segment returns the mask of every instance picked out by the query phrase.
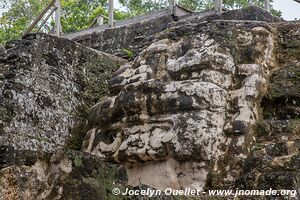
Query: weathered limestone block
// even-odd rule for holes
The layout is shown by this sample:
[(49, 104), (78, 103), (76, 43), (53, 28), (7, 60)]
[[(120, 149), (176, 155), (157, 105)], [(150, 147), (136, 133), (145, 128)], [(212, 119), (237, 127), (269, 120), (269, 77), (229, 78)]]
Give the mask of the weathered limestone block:
[(240, 176), (235, 183), (235, 187), (244, 189), (246, 188), (261, 189), (272, 188), (278, 190), (283, 189), (288, 189), (292, 191), (291, 199), (299, 199), (300, 177), (299, 170), (300, 165), (299, 161), (300, 145), (299, 133), (300, 129), (300, 123), (299, 119), (300, 113), (300, 97), (299, 89), (300, 83), (299, 79), (300, 61), (300, 47), (299, 42), (300, 34), (299, 30), (300, 24), (296, 22), (282, 23), (276, 24), (278, 37), (277, 42), (276, 49), (278, 61), (278, 68), (274, 69), (270, 75), (268, 82), (268, 88), (266, 94), (263, 98), (260, 107), (262, 114), (255, 127), (255, 140), (247, 157), (243, 163)]
[[(270, 68), (274, 67), (274, 45), (273, 32), (266, 26), (254, 23), (245, 28), (242, 22), (229, 22), (226, 30), (220, 30), (218, 22), (203, 25), (206, 31), (200, 31), (196, 28), (191, 31), (193, 34), (178, 36), (175, 40), (167, 37), (152, 44), (143, 51), (139, 55), (131, 64), (124, 65), (117, 71), (109, 82), (110, 95), (105, 97), (93, 107), (89, 117), (89, 126), (91, 127), (86, 136), (83, 146), (84, 151), (111, 161), (123, 164), (127, 169), (129, 184), (135, 186), (141, 183), (160, 189), (169, 187), (176, 188), (204, 188), (207, 183), (209, 173), (212, 180), (216, 176), (230, 182), (239, 176), (234, 163), (229, 164), (227, 158), (231, 156), (236, 162), (245, 156), (244, 154), (251, 141), (251, 127), (256, 122), (261, 98), (266, 90), (266, 80)], [(251, 52), (247, 60), (239, 59), (245, 51)], [(242, 149), (236, 154), (232, 152), (231, 146), (237, 146)], [(208, 32), (216, 29), (218, 37), (212, 37)], [(226, 44), (228, 39), (235, 41), (244, 41), (237, 44)], [(175, 32), (179, 29), (187, 27), (176, 27), (170, 32)], [(226, 169), (222, 168), (220, 162), (227, 165)]]
[(60, 150), (62, 147), (77, 148), (82, 144), (82, 132), (85, 133), (86, 114), (91, 106), (97, 102), (99, 98), (107, 92), (107, 85), (106, 81), (111, 75), (124, 61), (116, 57), (82, 46), (71, 41), (43, 34), (31, 34), (20, 40), (9, 42), (5, 47), (0, 47), (0, 199), (6, 200), (35, 199), (39, 200), (68, 199), (123, 199), (114, 196), (110, 191), (115, 187), (122, 188), (118, 177), (120, 177), (118, 166), (101, 162), (100, 158), (69, 149)]
[(101, 95), (105, 94), (106, 90), (105, 80), (109, 78), (112, 72), (124, 61), (116, 57), (84, 47), (71, 41), (43, 34), (33, 34), (26, 36), (23, 40), (13, 41), (8, 43), (0, 56), (0, 145), (4, 145), (11, 146), (17, 149), (26, 150), (39, 150), (50, 152), (65, 145), (67, 138), (74, 132), (73, 128), (80, 123), (85, 122), (83, 118), (89, 107), (97, 102)]
[(53, 154), (34, 151), (28, 151), (14, 150), (8, 147), (6, 149), (2, 147), (0, 150), (1, 161), (0, 166), (0, 200), (16, 200), (25, 199), (48, 200), (59, 199), (76, 200), (87, 199), (96, 200), (123, 199), (112, 194), (112, 190), (115, 186), (123, 190), (122, 181), (122, 170), (117, 169), (120, 168), (113, 164), (104, 163), (98, 158), (94, 156), (85, 154), (79, 151), (65, 150), (58, 150)]

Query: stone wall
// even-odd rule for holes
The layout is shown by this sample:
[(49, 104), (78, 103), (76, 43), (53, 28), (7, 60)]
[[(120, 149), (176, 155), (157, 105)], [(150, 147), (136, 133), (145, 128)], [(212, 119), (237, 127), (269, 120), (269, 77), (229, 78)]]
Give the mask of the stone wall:
[(172, 16), (164, 16), (159, 18), (150, 20), (121, 27), (107, 29), (98, 33), (89, 34), (75, 38), (73, 40), (83, 45), (108, 53), (121, 57), (128, 59), (132, 59), (132, 57), (137, 55), (140, 52), (147, 46), (151, 44), (155, 39), (155, 35), (171, 26), (173, 20)]
[[(147, 20), (141, 22), (128, 25), (127, 26), (117, 27), (98, 32), (77, 37), (73, 39), (75, 41), (86, 46), (131, 60), (139, 54), (143, 50), (154, 42), (156, 42), (161, 32), (166, 31), (168, 28), (190, 23), (191, 22), (200, 24), (202, 22), (216, 20), (249, 20), (269, 22), (282, 21), (280, 18), (274, 17), (264, 10), (254, 6), (250, 6), (242, 10), (227, 11), (220, 15), (215, 14), (203, 17), (201, 13), (190, 15), (177, 19), (173, 19), (172, 16), (166, 16), (155, 19)], [(183, 32), (186, 30), (178, 30), (179, 32)]]
[(255, 142), (251, 147), (251, 151), (244, 162), (240, 177), (236, 181), (235, 185), (240, 188), (260, 188), (265, 189), (269, 188), (278, 189), (293, 189), (299, 191), (299, 169), (300, 165), (299, 161), (300, 139), (299, 135), (300, 125), (300, 97), (299, 88), (300, 84), (299, 80), (300, 70), (300, 46), (299, 39), (300, 35), (299, 31), (300, 23), (295, 22), (291, 23), (281, 23), (276, 25), (277, 29), (277, 40), (276, 51), (277, 65), (270, 75), (268, 83), (268, 89), (264, 97), (260, 106), (261, 111), (261, 115), (254, 128), (255, 134)]
[(109, 78), (114, 70), (118, 68), (124, 61), (116, 57), (87, 48), (66, 39), (61, 39), (47, 35), (39, 34), (36, 34), (27, 36), (21, 40), (9, 42), (2, 51), (7, 53), (2, 54), (0, 60), (0, 71), (1, 75), (0, 90), (0, 145), (5, 145), (24, 150), (39, 150), (50, 152), (65, 145), (66, 141), (70, 135), (79, 124), (83, 122), (89, 107), (97, 102), (100, 97), (106, 92), (106, 87), (105, 80)]
[(110, 191), (116, 186), (122, 188), (122, 175), (126, 181), (126, 174), (116, 165), (105, 163), (99, 158), (74, 150), (80, 148), (84, 137), (87, 114), (91, 106), (97, 102), (107, 91), (107, 81), (113, 73), (125, 61), (117, 57), (82, 46), (71, 41), (43, 34), (32, 34), (24, 37), (23, 39), (7, 43), (5, 47), (0, 47), (0, 178), (0, 199), (6, 200), (33, 199), (47, 200), (60, 199), (123, 199), (114, 197)]

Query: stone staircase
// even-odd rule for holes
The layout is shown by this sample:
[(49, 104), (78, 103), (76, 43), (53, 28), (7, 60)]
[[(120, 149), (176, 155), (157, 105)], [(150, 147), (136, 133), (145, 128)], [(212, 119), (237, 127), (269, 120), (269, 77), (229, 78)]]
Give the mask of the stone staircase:
[[(256, 136), (255, 142), (252, 147), (250, 156), (248, 156), (244, 163), (241, 177), (236, 181), (235, 186), (241, 189), (279, 189), (297, 190), (299, 196), (300, 175), (300, 95), (298, 88), (300, 83), (299, 68), (292, 66), (288, 66), (279, 69), (274, 72), (270, 78), (270, 83), (268, 91), (261, 104), (262, 110), (262, 119), (258, 121), (255, 128)], [(300, 197), (291, 198), (277, 196), (270, 199), (297, 199)]]

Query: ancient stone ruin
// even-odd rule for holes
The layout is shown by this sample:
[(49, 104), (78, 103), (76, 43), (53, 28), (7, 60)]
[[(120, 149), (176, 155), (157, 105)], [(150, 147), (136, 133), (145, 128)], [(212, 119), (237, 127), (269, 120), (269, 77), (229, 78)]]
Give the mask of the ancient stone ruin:
[[(300, 107), (300, 23), (283, 21), (256, 7), (249, 7), (241, 10), (228, 11), (222, 14), (203, 17), (191, 16), (175, 21), (169, 16), (121, 27), (106, 30), (70, 40), (42, 34), (31, 34), (21, 40), (9, 42), (0, 52), (0, 199), (154, 199), (146, 197), (133, 197), (115, 196), (112, 192), (113, 188), (152, 188), (163, 190), (167, 188), (180, 189), (191, 188), (206, 191), (212, 189), (286, 189), (299, 191)], [(160, 196), (155, 199), (178, 199), (171, 196)], [(229, 199), (205, 196), (196, 199)], [(125, 49), (132, 51), (133, 55), (127, 55)], [(258, 197), (252, 199), (268, 199), (272, 197)]]

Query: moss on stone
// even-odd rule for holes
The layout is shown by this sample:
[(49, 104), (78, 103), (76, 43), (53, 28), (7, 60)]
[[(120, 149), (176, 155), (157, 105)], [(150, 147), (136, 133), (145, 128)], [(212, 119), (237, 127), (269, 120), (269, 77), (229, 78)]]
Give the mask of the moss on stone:
[(92, 106), (97, 103), (100, 98), (107, 93), (107, 82), (111, 77), (114, 71), (116, 71), (125, 60), (94, 50), (87, 49), (79, 46), (78, 57), (80, 59), (75, 71), (77, 78), (76, 82), (80, 87), (80, 93), (78, 94), (82, 100), (82, 104), (78, 106), (75, 112), (75, 117), (77, 118), (77, 122), (75, 126), (70, 128), (69, 135), (66, 144), (70, 149), (80, 150), (83, 141), (87, 130), (86, 123), (87, 116)]
[(55, 153), (59, 156), (55, 156), (59, 164), (60, 160), (66, 159), (72, 162), (72, 171), (69, 173), (55, 178), (58, 178), (56, 185), (62, 188), (62, 194), (63, 199), (82, 200), (80, 199), (103, 200), (116, 200), (127, 199), (127, 197), (120, 196), (116, 196), (112, 194), (112, 189), (116, 187), (123, 191), (125, 186), (122, 186), (120, 178), (119, 169), (117, 165), (112, 164), (103, 162), (102, 160), (95, 156), (81, 152), (67, 149), (64, 149), (57, 153)]
[[(270, 79), (270, 84), (268, 90), (267, 96), (271, 99), (273, 99), (284, 96), (287, 98), (298, 97), (300, 97), (300, 66), (297, 66), (293, 65), (291, 66), (285, 67), (275, 71), (272, 75)], [(300, 48), (299, 46), (299, 50), (300, 52)]]
[(300, 133), (300, 119), (295, 119), (297, 120), (291, 120), (289, 126), (287, 128), (288, 132), (291, 133), (296, 134)]
[(251, 150), (252, 152), (257, 151), (259, 151), (263, 149), (264, 147), (264, 145), (260, 143), (255, 143), (251, 148)]
[(82, 165), (82, 157), (80, 156), (75, 156), (74, 160), (73, 161), (73, 162), (76, 168), (77, 167), (81, 167)]
[(292, 41), (288, 41), (288, 43), (283, 43), (281, 47), (285, 49), (283, 50), (286, 55), (285, 56), (291, 59), (295, 59), (300, 60), (300, 41), (296, 40), (290, 40)]
[(11, 118), (12, 120), (13, 115), (11, 111), (5, 106), (1, 106), (0, 104), (0, 120), (4, 122), (10, 122)]
[[(69, 136), (66, 141), (66, 145), (68, 148), (76, 150), (80, 150), (86, 133), (88, 129), (87, 128), (85, 123), (84, 122), (80, 122), (82, 123), (79, 123), (75, 126), (70, 129), (69, 132)], [(84, 121), (83, 118), (80, 120)]]
[(267, 92), (265, 96), (262, 100), (262, 104), (261, 104), (263, 112), (263, 117), (266, 119), (295, 119), (300, 118), (300, 114), (299, 110), (300, 106), (300, 67), (297, 63), (292, 65), (288, 66), (275, 70), (272, 74), (269, 80), (269, 84)]
[(257, 136), (264, 136), (269, 134), (270, 130), (268, 126), (268, 124), (263, 121), (259, 121), (255, 124), (254, 129), (254, 130)]

